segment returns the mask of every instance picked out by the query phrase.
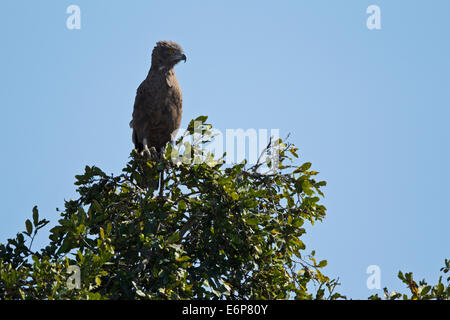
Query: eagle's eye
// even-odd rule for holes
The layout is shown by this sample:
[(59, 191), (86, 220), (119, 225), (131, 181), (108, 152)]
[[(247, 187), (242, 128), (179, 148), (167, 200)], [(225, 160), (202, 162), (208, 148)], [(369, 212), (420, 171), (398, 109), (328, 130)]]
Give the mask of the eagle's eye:
[(169, 49), (169, 51), (168, 51), (170, 55), (174, 54), (174, 50), (173, 49)]

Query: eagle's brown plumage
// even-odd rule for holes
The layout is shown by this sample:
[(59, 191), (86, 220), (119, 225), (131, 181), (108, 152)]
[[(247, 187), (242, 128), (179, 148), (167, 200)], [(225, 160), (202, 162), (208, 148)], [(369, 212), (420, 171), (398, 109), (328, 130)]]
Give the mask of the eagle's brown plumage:
[(150, 154), (149, 150), (153, 147), (159, 152), (165, 146), (168, 141), (172, 142), (174, 137), (173, 134), (180, 126), (182, 114), (182, 94), (174, 70), (174, 66), (182, 60), (186, 61), (186, 57), (181, 46), (172, 41), (159, 41), (153, 49), (151, 67), (146, 79), (141, 83), (137, 90), (132, 118), (130, 126), (133, 130), (133, 134), (132, 138), (136, 149), (140, 152)]

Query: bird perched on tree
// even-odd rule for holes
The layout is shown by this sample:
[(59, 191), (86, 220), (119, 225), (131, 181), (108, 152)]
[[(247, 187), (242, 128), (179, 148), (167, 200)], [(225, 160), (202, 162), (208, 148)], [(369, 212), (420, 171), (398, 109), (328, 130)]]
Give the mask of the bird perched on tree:
[(130, 126), (133, 130), (132, 139), (136, 149), (143, 155), (151, 156), (150, 150), (154, 148), (156, 152), (161, 152), (167, 142), (172, 142), (177, 129), (179, 129), (182, 115), (182, 93), (177, 80), (174, 70), (174, 66), (183, 59), (186, 63), (186, 57), (181, 46), (172, 41), (159, 41), (154, 48), (152, 54), (152, 58), (150, 70), (146, 78), (138, 87)]

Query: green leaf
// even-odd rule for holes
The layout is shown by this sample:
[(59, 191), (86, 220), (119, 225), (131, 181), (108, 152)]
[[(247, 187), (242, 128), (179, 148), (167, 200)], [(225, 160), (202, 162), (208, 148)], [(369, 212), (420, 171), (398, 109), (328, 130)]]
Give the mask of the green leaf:
[(39, 215), (37, 207), (38, 206), (34, 206), (32, 210), (33, 214), (33, 223), (35, 227), (37, 227), (39, 223)]
[(33, 230), (33, 226), (30, 220), (28, 218), (25, 223), (26, 227), (27, 234), (30, 235), (31, 235), (31, 234)]
[(250, 217), (245, 220), (247, 224), (254, 226), (259, 224), (259, 219), (256, 217)]
[(312, 163), (308, 162), (304, 163), (301, 167), (302, 171), (306, 171), (310, 169), (312, 165)]
[(61, 246), (58, 250), (57, 252), (58, 254), (65, 253), (69, 252), (72, 248), (72, 240), (68, 237), (66, 237), (63, 242)]
[(180, 237), (180, 236), (179, 232), (176, 232), (174, 233), (167, 239), (169, 243), (173, 243), (179, 241)]
[(421, 289), (420, 293), (423, 297), (424, 296), (431, 290), (431, 286), (425, 286)]
[(327, 265), (327, 260), (323, 260), (319, 262), (318, 267), (321, 268), (328, 266)]
[(294, 226), (292, 227), (299, 228), (304, 224), (304, 220), (300, 218), (296, 218), (293, 223), (292, 225)]
[(203, 123), (206, 122), (207, 118), (208, 120), (208, 116), (201, 116), (197, 117), (194, 121), (201, 122)]
[(188, 256), (182, 256), (178, 258), (177, 257), (176, 261), (181, 262), (182, 262), (190, 260), (190, 257)]
[(180, 200), (180, 203), (179, 201), (178, 206), (179, 210), (184, 211), (186, 210), (187, 206), (185, 201), (184, 200)]

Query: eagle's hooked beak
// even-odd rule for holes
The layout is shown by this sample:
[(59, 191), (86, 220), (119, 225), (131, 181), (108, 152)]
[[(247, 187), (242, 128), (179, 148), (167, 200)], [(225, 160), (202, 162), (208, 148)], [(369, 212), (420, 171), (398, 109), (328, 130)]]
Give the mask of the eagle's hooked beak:
[(185, 54), (177, 54), (175, 55), (174, 55), (172, 59), (178, 62), (182, 60), (184, 60), (185, 64), (187, 60), (187, 58)]

